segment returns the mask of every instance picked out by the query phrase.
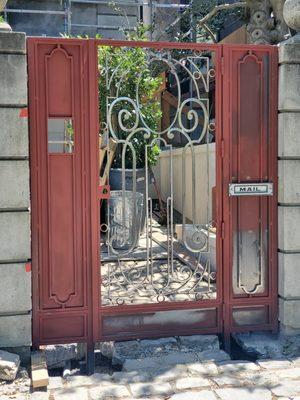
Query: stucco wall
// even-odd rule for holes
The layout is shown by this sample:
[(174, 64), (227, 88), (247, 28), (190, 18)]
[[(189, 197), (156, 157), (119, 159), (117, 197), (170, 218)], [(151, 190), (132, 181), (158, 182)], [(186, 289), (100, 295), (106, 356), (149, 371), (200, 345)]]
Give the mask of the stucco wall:
[[(212, 216), (212, 188), (215, 184), (215, 143), (207, 145), (201, 145), (195, 146), (195, 184), (193, 183), (192, 172), (192, 156), (190, 150), (186, 152), (185, 188), (186, 198), (186, 217), (193, 221), (192, 212), (192, 189), (194, 186), (196, 195), (195, 208), (195, 223), (204, 224), (208, 222)], [(182, 213), (182, 193), (183, 189), (182, 185), (183, 171), (182, 172), (183, 163), (182, 158), (183, 148), (177, 148), (172, 151), (173, 173), (173, 188), (174, 208), (178, 211)], [(160, 180), (160, 188), (164, 202), (170, 194), (170, 176), (169, 171), (170, 155), (169, 151), (162, 151), (159, 158)]]
[(0, 32), (0, 169), (0, 304), (0, 347), (15, 347), (23, 349), (31, 344), (31, 283), (30, 260), (31, 254), (30, 231), (30, 216), (29, 209), (30, 205), (29, 176), (28, 125), (28, 118), (26, 117), (27, 97), (26, 48), (25, 34), (21, 33)]
[(288, 334), (299, 333), (300, 329), (300, 207), (300, 83), (300, 43), (290, 43), (279, 46), (279, 113), (278, 117), (279, 131), (278, 167), (279, 171), (279, 205), (278, 210), (279, 250), (278, 254), (279, 274), (279, 316), (282, 331)]

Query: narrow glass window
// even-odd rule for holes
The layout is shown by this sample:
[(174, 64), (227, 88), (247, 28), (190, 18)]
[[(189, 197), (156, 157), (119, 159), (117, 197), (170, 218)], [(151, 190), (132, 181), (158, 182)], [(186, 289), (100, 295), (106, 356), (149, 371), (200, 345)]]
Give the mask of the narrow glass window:
[(67, 119), (52, 118), (48, 118), (48, 153), (73, 153), (74, 147), (74, 134), (73, 123), (72, 119), (66, 118)]

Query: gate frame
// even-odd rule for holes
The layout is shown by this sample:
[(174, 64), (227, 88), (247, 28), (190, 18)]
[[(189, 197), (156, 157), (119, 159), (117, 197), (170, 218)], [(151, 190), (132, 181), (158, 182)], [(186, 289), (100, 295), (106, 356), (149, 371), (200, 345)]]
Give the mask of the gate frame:
[[(193, 43), (155, 42), (99, 39), (94, 39), (94, 45), (95, 55), (99, 46), (128, 47), (135, 47), (160, 50), (163, 49), (176, 49), (200, 51), (210, 51), (214, 53), (215, 61), (215, 69), (216, 73), (215, 78), (216, 86), (215, 99), (216, 121), (216, 132), (218, 128), (222, 135), (216, 138), (216, 149), (215, 147), (216, 167), (215, 175), (216, 181), (216, 213), (218, 226), (217, 227), (217, 265), (223, 265), (223, 241), (222, 234), (223, 212), (222, 198), (223, 188), (222, 175), (223, 161), (221, 155), (221, 142), (223, 137), (222, 122), (222, 98), (221, 94), (223, 82), (222, 71), (222, 46), (217, 44)], [(128, 340), (146, 337), (159, 337), (173, 334), (177, 335), (186, 334), (186, 332), (170, 330), (161, 331), (158, 333), (152, 331), (143, 335), (139, 333), (130, 332), (130, 334), (124, 334), (109, 336), (103, 336), (101, 318), (105, 316), (129, 315), (134, 314), (142, 315), (148, 313), (162, 311), (181, 310), (206, 309), (215, 308), (217, 313), (217, 324), (216, 328), (203, 328), (199, 327), (195, 332), (190, 330), (190, 334), (204, 334), (213, 333), (218, 334), (223, 332), (223, 304), (224, 295), (222, 281), (223, 283), (224, 269), (219, 267), (216, 281), (217, 293), (216, 299), (203, 300), (183, 302), (158, 303), (131, 305), (109, 306), (102, 307), (98, 298), (98, 318), (99, 328), (96, 329), (97, 319), (94, 324), (94, 329), (98, 334), (96, 341), (115, 340)], [(101, 278), (101, 274), (99, 274), (99, 294), (101, 286), (100, 283)], [(101, 257), (99, 257), (99, 264), (101, 268)], [(97, 61), (96, 63), (96, 70), (98, 75)], [(98, 96), (97, 98), (97, 107), (98, 105)], [(100, 233), (99, 235), (99, 244), (100, 242)], [(98, 160), (99, 154), (96, 155)]]
[[(216, 329), (197, 329), (194, 333), (224, 333), (226, 341), (229, 344), (230, 333), (247, 331), (251, 330), (249, 326), (233, 330), (230, 312), (230, 307), (233, 303), (231, 298), (230, 253), (230, 247), (231, 241), (225, 238), (230, 237), (230, 226), (225, 217), (229, 210), (229, 201), (226, 186), (227, 182), (222, 174), (224, 170), (228, 172), (230, 157), (228, 149), (230, 137), (230, 127), (224, 120), (224, 115), (229, 106), (229, 92), (223, 89), (230, 83), (225, 81), (226, 69), (230, 60), (224, 58), (231, 48), (261, 50), (263, 46), (160, 42), (147, 42), (116, 40), (41, 38), (28, 38), (29, 77), (30, 139), (30, 151), (32, 207), (32, 289), (33, 311), (33, 345), (63, 342), (59, 340), (41, 342), (39, 332), (39, 264), (39, 242), (37, 233), (38, 223), (38, 184), (36, 176), (36, 170), (38, 150), (35, 146), (35, 139), (38, 129), (36, 125), (38, 116), (37, 100), (35, 96), (35, 77), (37, 52), (35, 46), (40, 43), (48, 44), (85, 43), (86, 50), (85, 61), (88, 65), (88, 77), (89, 95), (85, 102), (88, 108), (89, 126), (89, 143), (90, 159), (89, 164), (90, 206), (87, 218), (91, 228), (86, 241), (91, 242), (90, 249), (91, 265), (87, 266), (88, 275), (86, 291), (88, 295), (87, 330), (87, 339), (90, 349), (93, 343), (103, 340), (112, 340), (112, 338), (102, 334), (102, 317), (106, 315), (113, 315), (151, 312), (163, 310), (203, 309), (215, 307), (218, 313), (218, 321)], [(110, 46), (139, 47), (154, 49), (166, 49), (207, 50), (215, 52), (216, 86), (215, 108), (216, 112), (216, 131), (220, 132), (216, 139), (216, 185), (217, 189), (216, 198), (218, 222), (217, 231), (217, 263), (218, 267), (217, 294), (217, 299), (185, 302), (160, 303), (101, 307), (100, 300), (100, 278), (99, 269), (101, 264), (100, 251), (100, 226), (99, 219), (92, 216), (99, 215), (101, 194), (99, 190), (98, 161), (98, 134), (99, 130), (98, 109), (98, 75), (97, 52), (100, 45)], [(275, 181), (272, 205), (273, 221), (273, 231), (269, 250), (273, 260), (272, 273), (270, 277), (271, 289), (267, 300), (272, 306), (272, 323), (259, 329), (277, 331), (277, 181)], [(274, 171), (277, 171), (277, 142), (276, 138), (277, 124), (277, 58), (273, 56), (271, 88), (273, 95), (268, 108), (272, 114), (271, 122), (274, 141), (272, 148)], [(113, 336), (115, 340), (126, 340), (144, 337), (137, 333), (132, 333), (128, 335)], [(151, 333), (151, 337), (158, 337), (169, 333), (167, 332)], [(270, 54), (277, 52), (277, 48), (273, 46), (264, 46), (270, 49)], [(255, 300), (255, 304), (265, 304), (267, 298)], [(63, 340), (64, 343), (74, 342), (74, 338)], [(240, 301), (241, 306), (249, 298)], [(53, 314), (57, 310), (51, 310), (48, 315)]]

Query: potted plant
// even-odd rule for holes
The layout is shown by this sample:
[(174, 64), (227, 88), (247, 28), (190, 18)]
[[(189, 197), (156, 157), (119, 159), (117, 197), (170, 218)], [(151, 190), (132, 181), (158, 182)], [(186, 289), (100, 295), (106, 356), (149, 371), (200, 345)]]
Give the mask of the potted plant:
[(1, 14), (3, 11), (7, 3), (7, 0), (0, 0), (0, 31), (8, 32), (12, 30), (10, 26), (5, 20), (3, 16)]
[[(145, 167), (147, 162), (148, 170), (151, 176), (151, 168), (157, 163), (159, 154), (159, 144), (155, 143), (147, 149), (147, 161), (146, 157), (146, 148), (157, 136), (162, 113), (158, 94), (162, 83), (160, 72), (152, 69), (148, 62), (148, 53), (146, 49), (137, 47), (122, 47), (100, 46), (98, 52), (98, 61), (100, 74), (99, 79), (99, 90), (100, 120), (103, 134), (107, 134), (114, 137), (118, 144), (115, 156), (109, 176), (109, 183), (112, 191), (122, 191), (122, 172), (125, 168), (125, 191), (132, 191), (134, 171), (136, 175), (136, 191), (143, 194), (143, 206), (141, 227), (145, 226), (146, 204), (145, 192), (146, 188), (146, 172)], [(130, 39), (141, 40), (145, 39), (145, 30), (139, 29), (137, 37)], [(128, 143), (124, 144), (127, 139)]]

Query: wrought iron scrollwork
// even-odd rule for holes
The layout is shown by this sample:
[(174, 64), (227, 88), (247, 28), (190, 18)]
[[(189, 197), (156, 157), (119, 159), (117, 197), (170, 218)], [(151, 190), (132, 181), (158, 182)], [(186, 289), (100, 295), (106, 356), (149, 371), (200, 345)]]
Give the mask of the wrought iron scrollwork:
[[(215, 130), (214, 123), (209, 121), (210, 109), (209, 96), (211, 79), (215, 77), (211, 54), (185, 51), (175, 55), (170, 51), (143, 50), (147, 53), (147, 65), (150, 71), (166, 71), (177, 91), (177, 105), (167, 127), (154, 129), (149, 125), (143, 113), (143, 95), (140, 84), (144, 73), (143, 68), (137, 70), (135, 97), (128, 97), (123, 89), (131, 78), (124, 72), (120, 77), (121, 64), (112, 69), (108, 58), (100, 73), (105, 74), (107, 87), (106, 121), (102, 121), (102, 131), (113, 137), (121, 148), (122, 178), (122, 189), (119, 194), (122, 198), (121, 222), (118, 231), (113, 232), (109, 225), (103, 225), (107, 234), (108, 251), (111, 257), (102, 267), (102, 305), (119, 305), (135, 302), (154, 302), (175, 301), (180, 299), (193, 300), (208, 298), (215, 292), (212, 283), (216, 273), (210, 270), (209, 245), (210, 228), (207, 203), (207, 222), (203, 224), (196, 224), (196, 171), (195, 146), (201, 144), (208, 146), (209, 133)], [(125, 162), (127, 152), (131, 152), (133, 172), (133, 199), (137, 197), (137, 186), (136, 182), (137, 158), (133, 143), (142, 138), (145, 142), (145, 170), (146, 190), (145, 194), (146, 208), (146, 229), (144, 237), (145, 247), (142, 259), (136, 260), (131, 256), (138, 243), (139, 239), (138, 229), (133, 231), (130, 247), (120, 251), (115, 245), (115, 234), (122, 236), (122, 229), (126, 231), (126, 188), (125, 184), (126, 174)], [(168, 195), (166, 199), (167, 221), (165, 229), (158, 228), (153, 218), (152, 209), (152, 199), (149, 192), (149, 172), (148, 153), (154, 145), (161, 145), (169, 155), (169, 182)], [(186, 248), (194, 255), (195, 264), (182, 263), (174, 247), (174, 225), (173, 150), (172, 141), (176, 135), (183, 137), (186, 143), (182, 150), (182, 240)], [(192, 209), (192, 228), (187, 229), (186, 205), (187, 199), (185, 176), (187, 172), (187, 156), (190, 152), (192, 161), (190, 172), (193, 181), (191, 195)], [(137, 225), (137, 202), (133, 200), (133, 227)], [(161, 244), (165, 259), (157, 255), (154, 247)], [(188, 97), (182, 90), (183, 78), (189, 86)], [(209, 175), (209, 161), (207, 156), (206, 168)], [(160, 242), (160, 235), (165, 239)], [(205, 190), (210, 191), (208, 184)]]

